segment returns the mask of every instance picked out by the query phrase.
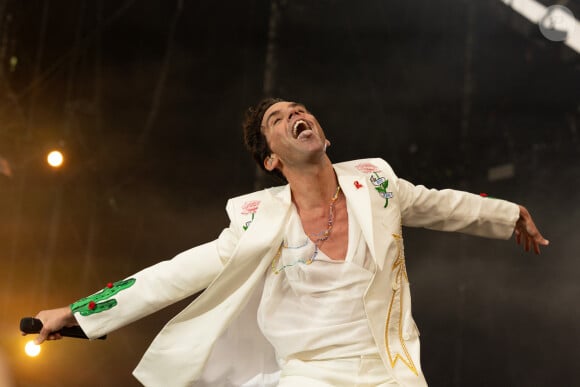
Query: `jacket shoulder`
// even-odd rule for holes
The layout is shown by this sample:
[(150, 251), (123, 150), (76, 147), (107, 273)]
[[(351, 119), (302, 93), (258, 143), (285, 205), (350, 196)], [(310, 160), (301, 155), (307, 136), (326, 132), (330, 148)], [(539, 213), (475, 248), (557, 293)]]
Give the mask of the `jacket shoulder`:
[(265, 198), (269, 196), (275, 196), (279, 193), (283, 191), (286, 186), (277, 186), (240, 195), (229, 199), (231, 201), (237, 203), (243, 203), (249, 201), (256, 200), (260, 200)]
[(285, 186), (277, 186), (253, 192), (248, 193), (234, 197), (229, 199), (226, 208), (228, 209), (241, 208), (252, 203), (265, 201), (278, 196), (282, 195), (288, 186), (284, 185)]

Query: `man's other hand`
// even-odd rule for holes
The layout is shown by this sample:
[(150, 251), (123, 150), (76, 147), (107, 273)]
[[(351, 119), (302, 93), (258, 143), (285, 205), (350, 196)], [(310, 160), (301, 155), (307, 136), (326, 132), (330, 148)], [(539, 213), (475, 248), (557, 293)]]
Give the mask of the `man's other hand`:
[(550, 242), (543, 237), (537, 228), (529, 212), (525, 207), (519, 205), (520, 211), (519, 219), (517, 220), (514, 232), (515, 232), (516, 243), (523, 246), (526, 252), (530, 251), (532, 245), (536, 254), (540, 254), (540, 246), (548, 246)]

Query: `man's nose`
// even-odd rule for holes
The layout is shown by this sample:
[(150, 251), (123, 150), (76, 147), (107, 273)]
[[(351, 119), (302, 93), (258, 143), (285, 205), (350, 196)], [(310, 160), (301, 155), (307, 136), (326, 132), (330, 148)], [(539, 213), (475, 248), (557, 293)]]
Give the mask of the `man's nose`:
[(288, 119), (289, 121), (293, 119), (295, 116), (299, 114), (298, 111), (298, 109), (294, 107), (293, 107), (289, 109)]

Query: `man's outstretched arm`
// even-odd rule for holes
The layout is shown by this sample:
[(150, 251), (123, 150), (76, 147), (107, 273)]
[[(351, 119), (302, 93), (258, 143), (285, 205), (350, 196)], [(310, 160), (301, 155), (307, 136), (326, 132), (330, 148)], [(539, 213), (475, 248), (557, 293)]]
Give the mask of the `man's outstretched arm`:
[(550, 242), (542, 236), (535, 224), (528, 210), (519, 204), (520, 215), (516, 223), (514, 231), (515, 235), (516, 243), (523, 246), (526, 252), (530, 251), (530, 247), (532, 246), (536, 254), (540, 254), (540, 246), (548, 246)]
[(35, 340), (38, 345), (46, 340), (61, 339), (59, 332), (62, 328), (79, 325), (89, 338), (97, 338), (150, 314), (164, 307), (203, 290), (216, 278), (223, 266), (221, 252), (228, 256), (228, 248), (219, 249), (218, 241), (222, 241), (224, 246), (232, 238), (230, 229), (225, 229), (218, 240), (194, 247), (179, 254), (170, 260), (160, 262), (142, 270), (126, 279), (108, 284), (95, 293), (79, 300), (68, 306), (39, 312), (36, 316), (44, 326)]
[(397, 184), (401, 205), (403, 225), (415, 227), (423, 227), (443, 231), (457, 231), (485, 237), (508, 239), (514, 234), (517, 243), (523, 246), (525, 251), (531, 251), (532, 244), (535, 252), (540, 254), (540, 246), (546, 246), (550, 243), (540, 233), (529, 212), (525, 207), (499, 199), (494, 199), (455, 190), (442, 190), (428, 189), (423, 186), (416, 186), (402, 179), (398, 179)]

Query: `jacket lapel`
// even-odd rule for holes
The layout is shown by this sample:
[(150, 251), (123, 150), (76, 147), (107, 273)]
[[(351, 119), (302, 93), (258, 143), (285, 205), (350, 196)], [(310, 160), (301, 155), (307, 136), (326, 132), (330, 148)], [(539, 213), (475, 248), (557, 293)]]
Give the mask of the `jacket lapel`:
[(383, 232), (385, 227), (381, 221), (381, 214), (373, 214), (372, 206), (378, 207), (374, 212), (387, 211), (381, 203), (384, 203), (376, 192), (369, 180), (359, 175), (341, 175), (337, 169), (337, 174), (340, 186), (344, 193), (348, 204), (358, 223), (359, 224), (372, 256), (379, 269), (382, 270), (384, 263), (385, 254), (384, 253), (388, 242), (387, 235)]
[(246, 278), (256, 272), (263, 273), (281, 242), (283, 238), (283, 231), (288, 217), (290, 206), (290, 187), (286, 186), (266, 190), (255, 219), (240, 239), (236, 249), (220, 274), (221, 280), (215, 282), (214, 287), (219, 288), (219, 294), (234, 294), (242, 285), (240, 281), (244, 282)]

